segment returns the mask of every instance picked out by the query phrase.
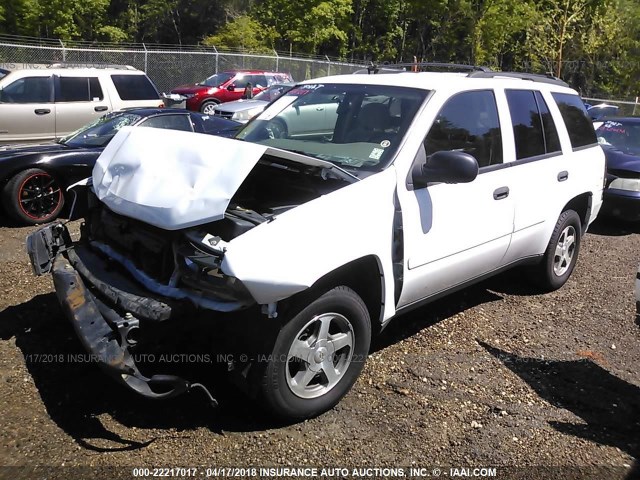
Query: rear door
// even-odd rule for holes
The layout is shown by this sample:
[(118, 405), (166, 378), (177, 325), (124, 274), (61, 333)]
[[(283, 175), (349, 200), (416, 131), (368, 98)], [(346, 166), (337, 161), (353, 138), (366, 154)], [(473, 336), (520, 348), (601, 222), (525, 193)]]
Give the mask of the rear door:
[(7, 82), (0, 91), (0, 142), (6, 143), (11, 142), (40, 141), (49, 140), (55, 138), (56, 124), (56, 107), (53, 101), (53, 75), (42, 72), (19, 77), (12, 80), (13, 74), (7, 77)]
[(62, 137), (93, 121), (111, 110), (97, 76), (70, 76), (62, 74), (54, 77), (56, 109), (56, 137)]

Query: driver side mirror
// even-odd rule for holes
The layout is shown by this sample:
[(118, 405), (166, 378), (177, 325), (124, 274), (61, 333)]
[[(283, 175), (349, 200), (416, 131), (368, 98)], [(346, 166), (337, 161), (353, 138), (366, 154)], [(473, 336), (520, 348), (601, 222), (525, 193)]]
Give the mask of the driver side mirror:
[(235, 84), (231, 84), (227, 86), (227, 90), (230, 91), (234, 91), (236, 87), (235, 88)]
[(440, 182), (443, 183), (468, 183), (473, 181), (477, 177), (479, 168), (477, 161), (472, 155), (461, 151), (452, 150), (450, 151), (440, 151), (436, 152), (427, 158), (425, 162), (416, 164), (413, 168), (412, 177), (414, 188), (424, 188), (430, 183)]

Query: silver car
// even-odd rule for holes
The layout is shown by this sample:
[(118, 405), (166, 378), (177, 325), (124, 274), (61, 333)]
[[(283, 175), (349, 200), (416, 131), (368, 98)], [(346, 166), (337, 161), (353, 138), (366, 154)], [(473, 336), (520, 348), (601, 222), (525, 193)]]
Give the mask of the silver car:
[(292, 83), (279, 83), (271, 86), (258, 94), (254, 98), (248, 99), (242, 99), (224, 103), (215, 107), (214, 111), (214, 115), (242, 123), (246, 123), (257, 114), (261, 113), (268, 104), (292, 88), (296, 84)]

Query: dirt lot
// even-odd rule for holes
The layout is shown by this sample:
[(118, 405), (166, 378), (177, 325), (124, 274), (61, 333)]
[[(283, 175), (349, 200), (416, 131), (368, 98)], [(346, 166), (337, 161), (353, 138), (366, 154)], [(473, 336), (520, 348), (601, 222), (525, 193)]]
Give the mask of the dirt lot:
[[(199, 392), (161, 403), (140, 399), (102, 375), (96, 366), (76, 360), (83, 350), (57, 305), (50, 278), (32, 277), (22, 242), (30, 229), (0, 227), (0, 400), (2, 407), (0, 437), (0, 466), (92, 466), (74, 471), (85, 478), (98, 478), (101, 467), (249, 467), (253, 466), (382, 467), (416, 467), (441, 468), (444, 476), (456, 476), (452, 468), (497, 466), (524, 468), (497, 470), (498, 478), (550, 478), (540, 466), (564, 466), (578, 478), (640, 478), (640, 327), (635, 322), (633, 284), (640, 257), (640, 229), (599, 224), (585, 237), (577, 269), (567, 285), (553, 294), (540, 295), (526, 285), (520, 272), (503, 275), (396, 319), (376, 341), (363, 374), (347, 397), (333, 411), (303, 423), (284, 425), (273, 421), (229, 385), (204, 378), (221, 400), (219, 409), (210, 409)], [(0, 478), (34, 477), (35, 470), (0, 468)], [(121, 469), (124, 477), (132, 477), (130, 468)], [(58, 469), (69, 479), (72, 472)]]

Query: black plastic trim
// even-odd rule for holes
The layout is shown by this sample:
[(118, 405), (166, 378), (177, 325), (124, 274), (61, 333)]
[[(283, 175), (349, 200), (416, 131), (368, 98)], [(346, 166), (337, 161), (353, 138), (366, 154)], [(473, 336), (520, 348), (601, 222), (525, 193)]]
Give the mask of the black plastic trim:
[(428, 297), (416, 301), (407, 305), (403, 306), (396, 310), (394, 317), (420, 307), (455, 292), (494, 276), (498, 274), (520, 265), (534, 264), (540, 261), (544, 254), (541, 254), (520, 259), (511, 263), (454, 286), (436, 293)]

